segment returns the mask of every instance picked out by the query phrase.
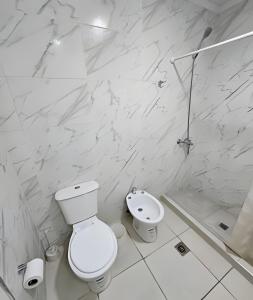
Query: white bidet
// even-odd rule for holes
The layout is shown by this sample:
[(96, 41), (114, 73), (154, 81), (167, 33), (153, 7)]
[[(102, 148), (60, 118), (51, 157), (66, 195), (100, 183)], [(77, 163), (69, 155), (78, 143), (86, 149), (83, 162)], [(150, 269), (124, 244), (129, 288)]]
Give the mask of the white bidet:
[(131, 193), (126, 196), (126, 200), (128, 208), (133, 217), (133, 226), (138, 235), (146, 242), (154, 242), (157, 237), (157, 226), (159, 222), (163, 219), (164, 215), (164, 209), (160, 202), (154, 197), (145, 191), (133, 189)]

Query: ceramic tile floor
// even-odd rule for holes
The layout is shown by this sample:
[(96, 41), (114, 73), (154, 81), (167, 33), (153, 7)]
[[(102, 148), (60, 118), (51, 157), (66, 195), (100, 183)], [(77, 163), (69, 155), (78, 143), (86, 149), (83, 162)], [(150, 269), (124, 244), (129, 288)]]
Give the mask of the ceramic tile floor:
[[(47, 263), (46, 276), (48, 295), (48, 300), (154, 300), (196, 300), (200, 299), (211, 300), (253, 300), (253, 285), (238, 272), (219, 254), (192, 229), (179, 218), (175, 213), (165, 206), (165, 218), (159, 226), (157, 242), (150, 244), (142, 242), (132, 229), (131, 224), (131, 217), (127, 216), (123, 221), (128, 233), (118, 240), (119, 250), (118, 256), (112, 270), (113, 278), (109, 288), (97, 296), (90, 292), (86, 284), (74, 276), (67, 263), (66, 256), (66, 247), (61, 249), (62, 253), (61, 259), (55, 262)], [(179, 241), (183, 241), (190, 250), (185, 256), (181, 256), (174, 247)]]

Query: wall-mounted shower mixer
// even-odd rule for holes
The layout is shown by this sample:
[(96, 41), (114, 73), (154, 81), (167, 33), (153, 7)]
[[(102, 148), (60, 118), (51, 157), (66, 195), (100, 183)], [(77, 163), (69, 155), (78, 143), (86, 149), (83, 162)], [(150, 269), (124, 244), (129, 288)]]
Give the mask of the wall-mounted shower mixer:
[(181, 144), (186, 145), (187, 150), (187, 154), (189, 154), (189, 150), (192, 145), (193, 147), (193, 145), (192, 141), (188, 138), (183, 139), (185, 140), (179, 139), (177, 140), (177, 144), (179, 145)]

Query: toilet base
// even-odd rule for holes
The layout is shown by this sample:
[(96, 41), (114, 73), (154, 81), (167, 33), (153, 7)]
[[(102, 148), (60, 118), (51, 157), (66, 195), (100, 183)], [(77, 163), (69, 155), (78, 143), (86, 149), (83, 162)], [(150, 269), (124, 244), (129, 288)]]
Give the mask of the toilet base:
[(133, 227), (142, 240), (149, 243), (154, 242), (156, 241), (157, 237), (157, 226), (155, 225), (145, 224), (139, 221), (135, 218), (133, 216)]
[(99, 277), (91, 281), (89, 281), (87, 282), (90, 289), (92, 291), (97, 294), (105, 290), (109, 285), (111, 281), (111, 272), (109, 271)]

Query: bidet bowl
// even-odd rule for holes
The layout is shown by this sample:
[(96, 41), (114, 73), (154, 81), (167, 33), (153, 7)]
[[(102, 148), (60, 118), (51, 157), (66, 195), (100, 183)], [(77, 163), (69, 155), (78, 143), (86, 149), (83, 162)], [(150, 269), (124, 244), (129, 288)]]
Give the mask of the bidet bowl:
[(133, 217), (133, 226), (138, 235), (146, 242), (152, 242), (156, 240), (157, 234), (157, 225), (160, 223), (164, 216), (164, 209), (160, 202), (154, 197), (145, 191), (138, 190), (134, 193), (130, 193), (126, 196), (126, 200), (128, 208)]

